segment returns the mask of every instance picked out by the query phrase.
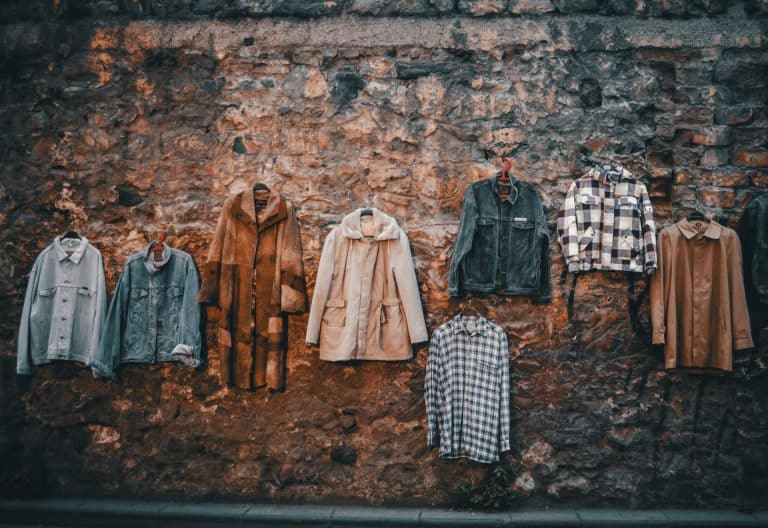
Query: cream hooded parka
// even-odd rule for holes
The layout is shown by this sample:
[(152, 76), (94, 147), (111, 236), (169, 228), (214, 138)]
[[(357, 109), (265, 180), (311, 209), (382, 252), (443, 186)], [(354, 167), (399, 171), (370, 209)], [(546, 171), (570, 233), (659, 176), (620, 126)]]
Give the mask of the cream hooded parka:
[(306, 342), (320, 345), (320, 358), (329, 361), (343, 361), (356, 359), (375, 360), (407, 360), (413, 356), (411, 344), (426, 341), (428, 337), (423, 315), (419, 290), (407, 235), (393, 218), (374, 208), (371, 216), (361, 216), (361, 208), (344, 217), (340, 225), (336, 226), (326, 238), (319, 263), (316, 282), (310, 310)]

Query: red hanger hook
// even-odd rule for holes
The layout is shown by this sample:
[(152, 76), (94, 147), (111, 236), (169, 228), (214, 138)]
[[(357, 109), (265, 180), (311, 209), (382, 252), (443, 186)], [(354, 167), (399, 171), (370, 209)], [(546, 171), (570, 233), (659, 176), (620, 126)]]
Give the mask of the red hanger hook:
[(506, 157), (502, 157), (502, 161), (504, 162), (505, 172), (509, 172), (511, 169), (512, 164), (510, 159)]

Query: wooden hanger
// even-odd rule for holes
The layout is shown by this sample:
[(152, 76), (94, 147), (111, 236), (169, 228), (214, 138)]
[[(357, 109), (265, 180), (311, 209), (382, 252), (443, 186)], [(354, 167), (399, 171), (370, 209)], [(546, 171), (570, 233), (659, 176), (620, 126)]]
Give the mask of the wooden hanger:
[(464, 306), (460, 309), (459, 314), (466, 315), (469, 310), (476, 316), (483, 317), (482, 313), (476, 308), (473, 302), (473, 298), (470, 296)]
[(150, 252), (152, 255), (154, 261), (157, 262), (161, 261), (162, 259), (164, 248), (164, 243), (166, 239), (166, 230), (162, 227), (158, 229), (157, 238), (151, 243), (150, 248)]

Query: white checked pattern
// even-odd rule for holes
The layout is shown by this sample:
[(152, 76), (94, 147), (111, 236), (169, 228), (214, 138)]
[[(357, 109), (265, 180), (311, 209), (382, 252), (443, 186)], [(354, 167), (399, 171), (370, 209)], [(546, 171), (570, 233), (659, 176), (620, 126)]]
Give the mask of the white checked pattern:
[(499, 460), (499, 453), (510, 449), (510, 401), (509, 356), (507, 337), (503, 330), (483, 317), (475, 316), (466, 317), (460, 314), (439, 327), (433, 334), (430, 344), (425, 381), (425, 399), (428, 421), (428, 445), (440, 445), (439, 453), (442, 458), (466, 457), (477, 462), (490, 463)]
[[(653, 210), (646, 187), (621, 166), (611, 170), (592, 169), (571, 185), (558, 218), (557, 224), (560, 242), (569, 272), (586, 271), (594, 269), (653, 273), (657, 265), (655, 223), (653, 217)], [(611, 174), (618, 175), (616, 182), (611, 179)]]

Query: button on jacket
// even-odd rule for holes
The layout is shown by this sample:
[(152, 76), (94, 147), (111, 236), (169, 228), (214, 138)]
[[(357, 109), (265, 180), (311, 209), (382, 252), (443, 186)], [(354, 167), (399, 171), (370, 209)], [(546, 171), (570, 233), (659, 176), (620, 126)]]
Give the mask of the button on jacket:
[(178, 361), (191, 366), (199, 366), (201, 349), (200, 314), (197, 298), (199, 291), (199, 277), (192, 258), (188, 253), (163, 245), (162, 258), (156, 262), (150, 255), (150, 244), (144, 250), (129, 257), (120, 278), (106, 318), (105, 327), (97, 353), (89, 364), (96, 374), (114, 379), (117, 368), (124, 363), (152, 363), (170, 361)]
[(315, 344), (319, 341), (321, 360), (340, 361), (356, 359), (379, 360), (403, 360), (411, 358), (413, 354), (411, 344), (428, 340), (415, 271), (407, 236), (394, 219), (376, 209), (372, 209), (372, 215), (362, 217), (363, 225), (371, 228), (361, 227), (361, 208), (345, 217), (327, 236), (321, 255), (307, 329), (306, 342)]
[(558, 229), (562, 250), (569, 272), (596, 270), (606, 270), (655, 273), (657, 265), (655, 227), (652, 207), (646, 187), (627, 171), (620, 167), (604, 166), (600, 169), (593, 168), (571, 185), (558, 218)]
[(32, 268), (23, 306), (17, 346), (17, 374), (30, 374), (32, 365), (47, 363), (53, 360), (72, 360), (87, 363), (96, 350), (101, 333), (106, 309), (106, 290), (101, 253), (83, 237), (79, 239), (63, 239), (59, 236), (37, 258)]
[(742, 244), (744, 261), (744, 275), (745, 285), (748, 302), (755, 303), (768, 304), (768, 192), (753, 199), (747, 207), (740, 223), (739, 230)]
[(728, 371), (732, 370), (732, 351), (753, 347), (743, 284), (741, 247), (736, 232), (715, 222), (694, 222), (683, 220), (661, 231), (659, 238), (659, 270), (651, 280), (650, 303), (654, 344), (664, 344), (666, 368), (686, 367), (715, 368)]
[(550, 266), (550, 238), (546, 220), (539, 195), (535, 186), (511, 177), (512, 193), (503, 199), (497, 188), (497, 178), (492, 178), (473, 183), (465, 192), (457, 237), (449, 269), (448, 290), (450, 296), (459, 296), (463, 290), (479, 292), (496, 292), (500, 294), (531, 296), (536, 303), (551, 302)]
[[(264, 386), (276, 390), (283, 389), (285, 381), (285, 359), (287, 344), (287, 313), (302, 313), (306, 307), (305, 281), (298, 221), (293, 206), (276, 191), (250, 189), (227, 198), (220, 215), (204, 269), (200, 301), (219, 309), (216, 319), (221, 375), (225, 382), (241, 388), (250, 389)], [(256, 208), (256, 199), (263, 207)]]
[(428, 420), (428, 445), (439, 445), (439, 456), (446, 458), (466, 457), (479, 462), (488, 463), (498, 461), (500, 452), (510, 450), (510, 403), (509, 352), (507, 338), (503, 329), (484, 318), (459, 314), (435, 330), (430, 343), (425, 381), (425, 401)]

